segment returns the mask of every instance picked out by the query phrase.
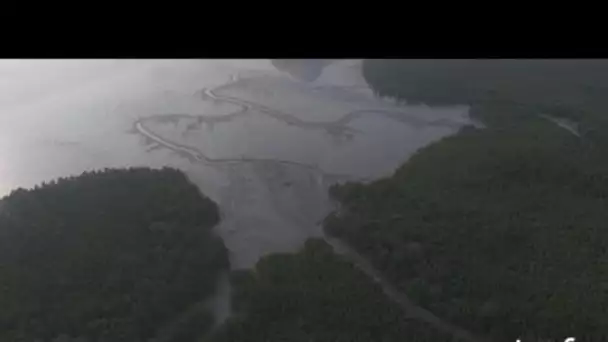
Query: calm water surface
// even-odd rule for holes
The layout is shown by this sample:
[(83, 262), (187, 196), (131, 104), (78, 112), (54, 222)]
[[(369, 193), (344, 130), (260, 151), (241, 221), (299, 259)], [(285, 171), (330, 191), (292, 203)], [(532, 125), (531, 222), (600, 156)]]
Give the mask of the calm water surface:
[(274, 67), (269, 60), (38, 60), (22, 61), (2, 60), (0, 64), (0, 197), (19, 187), (28, 188), (43, 181), (106, 167), (144, 166), (157, 167), (170, 166), (182, 169), (203, 192), (219, 203), (224, 218), (217, 229), (230, 251), (233, 268), (251, 267), (260, 256), (267, 253), (294, 250), (308, 237), (321, 234), (318, 223), (330, 210), (326, 189), (333, 183), (348, 180), (367, 180), (389, 175), (417, 149), (450, 134), (469, 122), (465, 107), (433, 108), (422, 106), (396, 107), (389, 102), (375, 99), (361, 77), (358, 61), (338, 61), (326, 66), (320, 76), (312, 82), (301, 81)]

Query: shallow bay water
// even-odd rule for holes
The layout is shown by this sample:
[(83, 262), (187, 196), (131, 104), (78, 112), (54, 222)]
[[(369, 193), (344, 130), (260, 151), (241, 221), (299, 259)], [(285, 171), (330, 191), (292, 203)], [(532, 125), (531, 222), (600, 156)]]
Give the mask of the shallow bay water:
[[(219, 204), (223, 221), (215, 228), (228, 247), (232, 269), (252, 267), (261, 256), (276, 252), (288, 252), (299, 248), (308, 237), (322, 235), (319, 223), (332, 209), (327, 193), (330, 184), (352, 180), (367, 181), (389, 175), (418, 149), (455, 132), (464, 125), (470, 124), (467, 107), (397, 106), (388, 101), (375, 98), (362, 78), (358, 60), (334, 61), (326, 65), (318, 78), (301, 80), (275, 68), (269, 60), (5, 60), (0, 62), (0, 197), (19, 187), (27, 188), (54, 178), (79, 174), (87, 170), (129, 166), (170, 167), (181, 168), (201, 190)], [(221, 300), (214, 304), (224, 317), (228, 306)]]

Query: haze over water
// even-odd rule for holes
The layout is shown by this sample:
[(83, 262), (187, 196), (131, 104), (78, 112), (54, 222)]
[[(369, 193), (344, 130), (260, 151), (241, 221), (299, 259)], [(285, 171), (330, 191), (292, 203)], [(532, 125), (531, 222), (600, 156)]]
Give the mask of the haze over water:
[(87, 170), (129, 166), (174, 167), (182, 169), (201, 190), (219, 204), (223, 219), (217, 229), (230, 251), (232, 268), (251, 267), (261, 255), (273, 252), (290, 251), (300, 246), (307, 237), (322, 234), (318, 223), (331, 209), (326, 190), (334, 181), (369, 180), (390, 174), (416, 150), (457, 130), (469, 121), (465, 107), (433, 108), (422, 106), (395, 106), (387, 101), (375, 99), (362, 78), (358, 61), (339, 61), (326, 65), (318, 77), (303, 77), (302, 70), (292, 74), (278, 69), (268, 60), (2, 60), (0, 64), (0, 197), (19, 187), (29, 188), (44, 181), (64, 176), (77, 175)]

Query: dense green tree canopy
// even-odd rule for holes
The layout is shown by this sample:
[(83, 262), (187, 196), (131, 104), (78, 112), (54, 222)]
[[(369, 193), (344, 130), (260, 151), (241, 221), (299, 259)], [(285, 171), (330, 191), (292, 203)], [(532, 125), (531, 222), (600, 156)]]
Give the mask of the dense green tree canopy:
[(255, 342), (278, 341), (286, 342), (335, 341), (451, 341), (449, 336), (441, 334), (423, 323), (407, 318), (399, 307), (385, 296), (379, 286), (348, 262), (333, 253), (331, 247), (320, 239), (309, 239), (302, 250), (295, 254), (276, 254), (268, 256), (259, 261), (254, 271), (240, 271), (233, 274), (234, 308), (235, 314), (210, 340), (216, 342)]
[(155, 170), (140, 168), (85, 173), (80, 176), (62, 179), (28, 190), (19, 189), (4, 198), (0, 218), (0, 341), (90, 341), (135, 342), (149, 339), (175, 316), (213, 293), (218, 274), (228, 266), (227, 253), (221, 240), (212, 233), (211, 227), (219, 221), (218, 209), (215, 203), (200, 194), (181, 172), (171, 169)]
[[(474, 61), (366, 61), (364, 74), (377, 93), (413, 102), (436, 104), (470, 104), (475, 116), (488, 125), (484, 130), (464, 129), (460, 133), (421, 150), (391, 177), (368, 184), (348, 184), (334, 187), (331, 192), (342, 204), (341, 211), (326, 219), (326, 231), (345, 240), (367, 257), (404, 291), (435, 313), (473, 331), (491, 335), (498, 341), (512, 341), (521, 336), (538, 336), (560, 340), (570, 335), (595, 340), (608, 334), (608, 252), (607, 210), (604, 203), (608, 195), (607, 127), (605, 111), (608, 106), (601, 90), (607, 89), (608, 76), (605, 62), (558, 62)], [(580, 138), (543, 118), (540, 109), (551, 115), (569, 118), (580, 124)]]

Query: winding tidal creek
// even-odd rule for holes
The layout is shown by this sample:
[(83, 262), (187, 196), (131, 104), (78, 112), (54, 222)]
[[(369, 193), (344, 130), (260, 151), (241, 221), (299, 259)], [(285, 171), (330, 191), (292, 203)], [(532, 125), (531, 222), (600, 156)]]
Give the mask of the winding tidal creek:
[[(18, 187), (29, 187), (53, 178), (79, 174), (86, 170), (128, 166), (171, 167), (181, 168), (201, 190), (219, 204), (223, 219), (216, 229), (228, 248), (232, 269), (251, 268), (261, 256), (271, 253), (295, 251), (307, 238), (323, 236), (319, 222), (333, 209), (326, 190), (335, 182), (368, 181), (389, 175), (420, 148), (458, 131), (462, 126), (471, 124), (466, 107), (398, 106), (375, 97), (366, 85), (357, 60), (334, 61), (325, 66), (318, 78), (302, 80), (274, 67), (270, 60), (155, 60), (15, 61), (5, 60), (0, 63), (0, 196)], [(229, 314), (229, 284), (224, 278), (213, 304), (220, 321)], [(338, 253), (340, 246), (328, 239)]]

